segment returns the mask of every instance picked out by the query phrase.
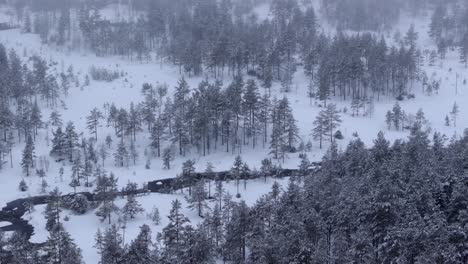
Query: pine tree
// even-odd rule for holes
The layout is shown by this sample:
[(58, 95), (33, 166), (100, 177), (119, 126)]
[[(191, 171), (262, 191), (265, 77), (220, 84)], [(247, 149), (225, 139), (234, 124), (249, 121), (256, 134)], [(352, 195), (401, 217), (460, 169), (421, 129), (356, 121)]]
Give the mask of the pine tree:
[(50, 233), (48, 239), (45, 244), (45, 257), (46, 263), (50, 263), (59, 264), (63, 263), (76, 264), (82, 264), (83, 262), (82, 258), (81, 251), (77, 246), (69, 233), (65, 231), (62, 227), (54, 228)]
[(246, 90), (244, 96), (243, 107), (245, 112), (246, 118), (247, 128), (246, 132), (247, 136), (252, 138), (252, 147), (255, 148), (257, 143), (256, 144), (257, 138), (258, 125), (257, 123), (259, 119), (258, 114), (258, 110), (260, 107), (260, 100), (258, 92), (258, 88), (254, 80), (247, 81)]
[(233, 166), (232, 166), (230, 171), (236, 180), (237, 194), (235, 195), (240, 196), (239, 190), (239, 186), (241, 175), (243, 164), (243, 162), (241, 156), (237, 155), (239, 156), (236, 156)]
[(402, 123), (403, 119), (403, 112), (398, 102), (396, 102), (393, 108), (392, 117), (394, 126), (398, 131), (400, 128), (400, 124)]
[(161, 223), (161, 219), (160, 215), (159, 210), (157, 207), (153, 207), (152, 211), (151, 212), (148, 216), (148, 218), (152, 221), (154, 225), (159, 225)]
[(127, 201), (123, 208), (122, 207), (122, 212), (125, 218), (128, 219), (134, 219), (136, 215), (140, 214), (144, 212), (144, 210), (141, 206), (136, 199), (134, 195), (128, 195), (127, 197)]
[(151, 238), (151, 231), (148, 225), (144, 225), (140, 227), (140, 231), (136, 238), (131, 243), (124, 257), (123, 263), (127, 263), (131, 264), (135, 263), (142, 264), (149, 264), (154, 263), (154, 259), (153, 254), (151, 248), (153, 244)]
[(116, 166), (121, 167), (128, 166), (128, 157), (129, 155), (125, 144), (122, 140), (118, 145), (117, 150), (114, 154), (114, 157)]
[(301, 154), (300, 156), (301, 162), (299, 166), (299, 172), (302, 174), (300, 175), (306, 176), (311, 165), (309, 160), (307, 156), (307, 154)]
[(390, 111), (387, 111), (386, 116), (386, 123), (389, 130), (391, 129), (393, 121), (394, 117), (393, 119), (393, 115), (392, 111), (388, 110)]
[(42, 117), (41, 111), (37, 103), (37, 101), (36, 100), (31, 109), (30, 124), (34, 129), (34, 141), (35, 139), (35, 138), (38, 133), (38, 129), (41, 128), (43, 123), (41, 119)]
[(117, 190), (117, 180), (111, 172), (111, 175), (108, 177), (104, 175), (102, 176), (98, 176), (96, 180), (96, 188), (95, 192), (96, 194), (96, 198), (101, 204), (96, 213), (97, 216), (100, 217), (101, 221), (108, 219), (109, 224), (111, 224), (111, 218), (112, 214), (119, 211), (119, 208), (114, 204), (114, 200), (116, 196)]
[(166, 126), (164, 124), (162, 119), (158, 118), (155, 122), (151, 132), (151, 146), (156, 152), (158, 157), (162, 156), (161, 155), (161, 148), (162, 142), (165, 138), (164, 139), (165, 130)]
[(359, 98), (358, 97), (354, 97), (352, 100), (351, 104), (352, 114), (353, 118), (355, 116), (359, 116), (359, 112), (361, 107), (361, 103)]
[(60, 113), (56, 111), (53, 111), (50, 115), (50, 119), (49, 117), (50, 123), (51, 125), (57, 127), (57, 128), (62, 127), (63, 123)]
[(59, 188), (55, 188), (50, 194), (47, 200), (47, 205), (44, 212), (44, 215), (47, 221), (46, 222), (46, 230), (51, 231), (56, 228), (60, 228), (60, 214), (62, 211), (61, 207), (62, 205), (62, 201), (61, 194), (58, 189)]
[(236, 204), (233, 208), (231, 221), (227, 222), (226, 229), (226, 235), (225, 237), (226, 241), (223, 248), (223, 254), (233, 261), (241, 263), (241, 262), (245, 261), (247, 254), (247, 246), (245, 238), (247, 234), (247, 227), (250, 226), (249, 209), (245, 202), (241, 200), (240, 204)]
[(47, 189), (49, 186), (45, 178), (42, 178), (40, 186), (40, 193), (41, 193), (45, 194), (47, 191)]
[(212, 178), (209, 178), (215, 175), (214, 168), (213, 164), (211, 162), (207, 162), (207, 164), (205, 170), (205, 174), (207, 175), (208, 187), (208, 198), (211, 198), (211, 186)]
[(95, 247), (97, 248), (101, 258), (99, 263), (105, 264), (103, 263), (110, 264), (115, 264), (122, 263), (124, 256), (124, 249), (122, 248), (122, 244), (123, 240), (116, 225), (113, 225), (102, 234), (99, 230), (95, 237), (96, 242)]
[(205, 188), (205, 182), (202, 180), (196, 183), (191, 194), (188, 198), (189, 206), (190, 209), (197, 211), (198, 216), (202, 217), (203, 218), (205, 216), (204, 211), (208, 209), (209, 208), (206, 201), (208, 195)]
[(23, 180), (25, 179), (22, 179), (19, 184), (19, 188), (18, 186), (19, 191), (24, 192), (26, 192), (28, 189), (28, 187), (25, 181)]
[(181, 211), (181, 203), (177, 199), (172, 202), (172, 207), (168, 216), (169, 222), (167, 226), (163, 228), (162, 234), (162, 238), (164, 242), (166, 249), (163, 253), (164, 258), (171, 263), (180, 259), (183, 255), (185, 241), (186, 237), (185, 234), (185, 230), (187, 226), (190, 222), (188, 218), (183, 215)]
[(98, 216), (102, 222), (107, 219), (109, 224), (113, 223), (111, 218), (112, 214), (117, 212), (121, 210), (112, 202), (114, 201), (106, 200), (102, 202), (102, 203), (96, 212), (96, 216)]
[(90, 205), (90, 204), (87, 197), (85, 195), (81, 194), (75, 194), (69, 206), (70, 208), (75, 214), (82, 215), (86, 213)]
[(131, 136), (132, 141), (135, 141), (137, 132), (141, 131), (142, 130), (141, 125), (141, 120), (139, 111), (135, 107), (133, 103), (133, 101), (130, 106), (129, 114), (128, 129)]
[(31, 135), (28, 135), (25, 147), (23, 151), (21, 165), (23, 169), (23, 173), (27, 176), (30, 176), (31, 169), (34, 168), (35, 153), (34, 151), (35, 149), (33, 141)]
[(137, 161), (139, 156), (138, 151), (136, 148), (134, 140), (133, 142), (132, 140), (130, 144), (129, 151), (130, 151), (129, 156), (133, 162), (133, 165), (136, 165), (136, 161)]
[(61, 73), (60, 76), (60, 83), (61, 89), (62, 89), (65, 96), (67, 97), (69, 92), (70, 86), (69, 75), (68, 77), (65, 73)]
[(190, 91), (188, 84), (183, 77), (179, 81), (178, 86), (175, 87), (174, 102), (174, 134), (172, 140), (173, 143), (178, 143), (179, 147), (179, 154), (185, 156), (186, 148), (189, 142), (188, 128), (187, 125), (188, 123), (186, 119), (188, 111), (188, 103)]
[(323, 110), (319, 112), (319, 113), (316, 117), (315, 121), (313, 123), (314, 127), (312, 131), (312, 136), (314, 140), (318, 140), (320, 145), (319, 145), (321, 150), (322, 148), (322, 142), (328, 130), (327, 127), (327, 118), (325, 110)]
[(338, 111), (335, 104), (329, 104), (326, 109), (324, 113), (325, 119), (326, 128), (329, 132), (327, 133), (330, 137), (330, 141), (333, 142), (333, 140), (334, 130), (339, 127), (339, 126), (342, 121)]
[(72, 179), (69, 185), (71, 187), (74, 189), (74, 193), (76, 194), (76, 188), (80, 186), (81, 185), (79, 179), (76, 177), (72, 177)]
[(416, 32), (414, 25), (415, 24), (411, 24), (410, 28), (409, 29), (406, 34), (405, 39), (406, 46), (407, 45), (411, 47), (416, 47), (416, 42), (418, 38), (418, 32)]
[(96, 108), (94, 108), (87, 117), (87, 127), (91, 134), (94, 134), (95, 138), (96, 142), (97, 140), (97, 130), (100, 123), (100, 119), (101, 121), (104, 117), (100, 111)]
[(62, 127), (58, 127), (55, 132), (53, 130), (52, 132), (53, 136), (52, 143), (52, 148), (50, 152), (50, 155), (59, 159), (59, 160), (65, 157), (67, 147), (65, 135), (62, 131)]
[(72, 176), (77, 182), (78, 186), (81, 185), (80, 180), (81, 180), (84, 168), (82, 161), (80, 152), (77, 152), (77, 156), (76, 154), (72, 163), (72, 169), (71, 167), (72, 172)]
[(452, 111), (450, 113), (452, 122), (453, 122), (454, 127), (456, 127), (457, 123), (457, 118), (460, 111), (458, 106), (456, 102), (455, 102), (452, 108)]
[(291, 108), (290, 108), (288, 99), (285, 97), (280, 101), (275, 103), (273, 108), (272, 115), (273, 128), (271, 133), (270, 150), (271, 148), (270, 154), (274, 154), (273, 155), (275, 159), (280, 159), (284, 162), (287, 156), (287, 152), (293, 152), (295, 149), (295, 145), (298, 140), (298, 129)]
[(273, 165), (270, 159), (264, 159), (261, 161), (261, 165), (260, 170), (264, 178), (266, 182), (266, 178), (272, 174), (273, 169)]
[(73, 158), (76, 150), (76, 148), (78, 145), (78, 134), (76, 133), (74, 124), (72, 122), (68, 122), (65, 131), (65, 152), (68, 156), (70, 162), (73, 162)]
[(171, 163), (174, 159), (174, 151), (172, 147), (170, 146), (165, 148), (164, 147), (163, 154), (163, 159), (164, 169), (170, 170), (171, 168)]
[(102, 167), (105, 167), (105, 163), (107, 156), (108, 158), (108, 153), (107, 148), (105, 144), (101, 144), (98, 151), (99, 152), (99, 156), (101, 159), (102, 163)]
[(191, 189), (192, 183), (192, 179), (191, 177), (192, 175), (195, 171), (195, 160), (190, 160), (192, 159), (185, 161), (182, 165), (182, 177), (183, 177), (189, 181), (189, 195), (191, 195), (192, 187)]

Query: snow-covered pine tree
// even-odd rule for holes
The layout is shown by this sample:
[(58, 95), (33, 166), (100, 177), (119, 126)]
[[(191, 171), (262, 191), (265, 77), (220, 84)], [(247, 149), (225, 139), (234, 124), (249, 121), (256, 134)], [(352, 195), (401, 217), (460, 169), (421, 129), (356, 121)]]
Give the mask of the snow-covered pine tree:
[(78, 134), (76, 133), (74, 124), (72, 122), (68, 122), (65, 131), (65, 154), (67, 155), (70, 162), (73, 162), (73, 158), (77, 147), (78, 145)]
[(456, 102), (453, 105), (452, 109), (450, 113), (452, 122), (455, 128), (457, 125), (457, 119), (459, 112), (460, 112), (459, 107)]
[(140, 228), (140, 231), (136, 238), (131, 242), (123, 258), (123, 263), (133, 264), (150, 264), (155, 263), (156, 260), (154, 255), (154, 251), (152, 250), (153, 244), (151, 237), (151, 231), (150, 227), (146, 225), (142, 225)]
[(90, 204), (87, 197), (85, 195), (81, 194), (75, 194), (69, 205), (70, 209), (76, 214), (81, 215), (86, 213), (90, 205)]
[(98, 131), (97, 131), (100, 124), (100, 120), (104, 119), (104, 117), (102, 113), (96, 108), (94, 108), (86, 118), (87, 122), (86, 121), (88, 131), (95, 136), (95, 140), (97, 141), (98, 137)]
[(62, 127), (58, 127), (55, 131), (52, 131), (53, 136), (52, 143), (52, 148), (50, 152), (50, 155), (60, 160), (64, 158), (66, 154), (66, 151), (67, 147), (65, 135), (62, 131)]
[(23, 169), (23, 173), (27, 176), (30, 176), (31, 170), (35, 165), (35, 149), (33, 140), (30, 134), (29, 136), (28, 134), (25, 147), (23, 151), (21, 165)]
[(135, 141), (134, 143), (133, 139), (130, 143), (129, 152), (129, 157), (132, 161), (134, 166), (135, 166), (138, 159), (139, 155), (138, 150), (135, 145)]
[(141, 205), (140, 205), (136, 199), (135, 195), (131, 194), (127, 196), (127, 201), (123, 208), (122, 209), (122, 213), (127, 220), (129, 219), (133, 219), (137, 216), (135, 215), (141, 214), (145, 211), (144, 210)]
[(196, 183), (193, 188), (192, 192), (188, 198), (187, 199), (189, 203), (188, 209), (189, 208), (197, 212), (198, 216), (202, 217), (202, 219), (205, 215), (204, 211), (209, 208), (207, 203), (206, 200), (208, 196), (208, 195), (205, 188), (205, 182), (202, 180)]
[(235, 159), (233, 165), (230, 170), (231, 175), (236, 179), (237, 196), (240, 196), (239, 190), (239, 186), (243, 163), (242, 159), (240, 155), (237, 155)]
[(162, 258), (168, 263), (172, 263), (176, 262), (182, 258), (184, 253), (186, 234), (185, 229), (189, 225), (190, 221), (185, 215), (183, 215), (180, 201), (176, 199), (172, 203), (172, 207), (168, 216), (169, 222), (167, 226), (163, 228), (162, 235), (162, 240), (165, 246)]
[(47, 200), (47, 205), (44, 212), (44, 215), (47, 221), (46, 222), (46, 226), (45, 226), (48, 231), (51, 231), (56, 228), (60, 228), (60, 214), (62, 211), (61, 207), (62, 205), (62, 201), (61, 194), (58, 189), (59, 188), (55, 188), (49, 195), (48, 199)]
[(44, 257), (46, 263), (56, 263), (79, 264), (83, 263), (81, 251), (75, 243), (70, 234), (63, 229), (63, 227), (58, 227), (51, 230), (48, 238), (45, 244), (44, 249), (45, 256)]
[(118, 144), (116, 152), (114, 154), (114, 158), (116, 166), (121, 167), (123, 167), (128, 166), (129, 152), (128, 154), (127, 148), (124, 142), (122, 141)]
[(328, 130), (327, 129), (327, 118), (325, 110), (323, 110), (319, 112), (319, 113), (316, 117), (313, 123), (314, 127), (312, 130), (312, 136), (314, 140), (319, 141), (319, 146), (321, 150), (322, 148), (322, 143), (325, 136)]
[(342, 121), (338, 111), (335, 104), (329, 104), (325, 110), (325, 117), (326, 127), (328, 131), (327, 133), (330, 137), (330, 141), (333, 142), (333, 137), (335, 129), (337, 129)]
[(153, 207), (151, 212), (152, 213), (148, 214), (148, 218), (152, 221), (154, 225), (159, 225), (161, 222), (161, 218), (159, 210), (157, 207)]
[(107, 263), (111, 264), (122, 263), (125, 252), (122, 244), (123, 240), (118, 228), (116, 225), (112, 225), (111, 227), (106, 230), (103, 235), (99, 230), (95, 237), (96, 242), (95, 246), (97, 249), (100, 256), (100, 263)]
[(192, 179), (191, 177), (192, 175), (195, 171), (195, 160), (189, 159), (182, 164), (182, 177), (188, 180), (189, 182), (189, 195), (191, 195), (192, 187), (191, 189), (192, 183)]
[(163, 155), (162, 160), (163, 158), (164, 169), (170, 170), (171, 168), (171, 163), (174, 159), (174, 150), (172, 146), (170, 146), (163, 149)]

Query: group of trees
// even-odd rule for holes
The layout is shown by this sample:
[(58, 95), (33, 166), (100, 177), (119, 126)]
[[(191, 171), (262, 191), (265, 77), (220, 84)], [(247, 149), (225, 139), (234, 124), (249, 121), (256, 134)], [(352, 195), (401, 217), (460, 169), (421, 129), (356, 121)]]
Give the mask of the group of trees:
[(62, 76), (62, 82), (57, 81), (57, 76), (52, 68), (56, 65), (52, 62), (47, 62), (42, 58), (38, 56), (32, 56), (26, 61), (22, 61), (13, 49), (8, 52), (4, 46), (0, 43), (0, 92), (2, 95), (0, 99), (0, 169), (4, 166), (9, 156), (11, 167), (14, 163), (13, 160), (12, 149), (16, 142), (26, 141), (26, 147), (23, 153), (21, 164), (26, 175), (30, 175), (35, 165), (34, 143), (41, 128), (46, 128), (49, 124), (42, 116), (41, 106), (52, 107), (57, 107), (61, 95), (67, 94), (69, 82), (75, 78), (72, 68)]
[(465, 242), (466, 194), (464, 180), (466, 161), (459, 153), (467, 152), (468, 132), (460, 138), (448, 141), (443, 135), (435, 133), (432, 142), (416, 122), (407, 141), (397, 140), (391, 145), (380, 132), (372, 148), (366, 148), (360, 139), (353, 140), (342, 153), (334, 143), (323, 160), (321, 170), (313, 177), (306, 177), (304, 183), (300, 182), (302, 178), (293, 178), (284, 190), (275, 184), (270, 193), (264, 195), (251, 208), (243, 202), (233, 202), (226, 193), (219, 206), (217, 201), (209, 213), (205, 214), (205, 219), (197, 228), (193, 228), (187, 218), (182, 215), (180, 202), (175, 201), (169, 217), (170, 222), (159, 237), (163, 242), (161, 247), (154, 251), (153, 262), (208, 263), (216, 259), (237, 263), (341, 263), (348, 262), (371, 263), (399, 262), (428, 263), (438, 262), (464, 263), (467, 259)]
[(150, 136), (149, 148), (154, 157), (163, 158), (165, 169), (170, 169), (170, 164), (176, 153), (181, 156), (185, 156), (192, 148), (202, 155), (207, 155), (218, 150), (235, 153), (241, 153), (243, 148), (249, 146), (253, 148), (265, 147), (269, 144), (273, 156), (277, 159), (284, 158), (287, 153), (296, 151), (296, 145), (300, 142), (299, 133), (290, 103), (286, 97), (280, 100), (270, 97), (266, 92), (261, 96), (257, 83), (253, 80), (248, 80), (245, 84), (241, 76), (237, 78), (223, 90), (221, 82), (211, 83), (203, 80), (196, 89), (191, 89), (184, 78), (180, 79), (172, 98), (167, 95), (167, 86), (163, 84), (156, 85), (144, 84), (142, 90), (144, 101), (136, 105), (131, 105), (129, 110), (122, 108), (118, 109), (114, 104), (105, 105), (107, 117), (96, 109), (92, 111), (88, 119), (88, 129), (96, 138), (97, 130), (103, 119), (107, 119), (107, 125), (113, 127), (116, 135), (120, 140), (115, 156), (117, 166), (129, 165), (125, 161), (131, 154), (137, 134), (146, 131)]
[(439, 53), (444, 58), (448, 48), (458, 48), (460, 56), (460, 60), (466, 67), (468, 64), (468, 5), (465, 1), (450, 1), (447, 3), (440, 3), (435, 9), (432, 14), (429, 33), (436, 43)]
[(370, 98), (377, 101), (383, 95), (395, 97), (401, 100), (412, 91), (413, 83), (421, 78), (421, 72), (420, 67), (424, 61), (420, 51), (416, 49), (415, 36), (409, 31), (407, 35), (408, 40), (397, 47), (388, 47), (384, 39), (378, 39), (370, 34), (365, 34), (348, 36), (340, 33), (331, 40), (324, 38), (320, 41), (315, 55), (306, 59), (304, 69), (312, 81), (309, 96), (314, 97), (326, 102), (329, 98), (338, 97), (345, 99), (359, 99)]

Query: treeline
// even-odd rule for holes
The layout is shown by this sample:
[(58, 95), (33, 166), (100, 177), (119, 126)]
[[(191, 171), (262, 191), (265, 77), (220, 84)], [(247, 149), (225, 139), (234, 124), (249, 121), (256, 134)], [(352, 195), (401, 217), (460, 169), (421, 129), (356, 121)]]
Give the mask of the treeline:
[(436, 4), (443, 5), (460, 2), (457, 0), (444, 1), (434, 0), (413, 0), (409, 1), (399, 0), (389, 0), (385, 1), (373, 0), (322, 0), (322, 11), (327, 19), (340, 30), (347, 30), (364, 31), (368, 30), (377, 31), (381, 31), (390, 30), (400, 17), (401, 13), (408, 13), (413, 16), (424, 15), (427, 11), (432, 9)]
[[(331, 96), (340, 96), (346, 98), (378, 97), (383, 94), (401, 98), (409, 93), (408, 84), (420, 79), (419, 67), (423, 62), (422, 56), (416, 45), (417, 34), (414, 30), (408, 33), (404, 41), (398, 47), (389, 47), (383, 39), (379, 39), (371, 34), (353, 35), (348, 36), (341, 33), (334, 37), (328, 37), (320, 33), (314, 9), (310, 6), (304, 10), (295, 0), (289, 1), (272, 1), (271, 6), (272, 18), (262, 21), (249, 13), (235, 15), (235, 5), (230, 5), (228, 1), (208, 1), (182, 4), (183, 1), (159, 2), (150, 1), (145, 14), (132, 20), (114, 22), (102, 18), (98, 9), (86, 4), (78, 11), (74, 9), (62, 9), (55, 18), (49, 13), (36, 13), (32, 31), (40, 34), (45, 42), (63, 45), (80, 46), (80, 36), (84, 38), (83, 42), (98, 55), (119, 55), (144, 60), (158, 60), (172, 63), (179, 66), (181, 72), (191, 75), (209, 74), (219, 80), (227, 73), (234, 76), (246, 73), (259, 79), (262, 87), (270, 88), (275, 80), (281, 82), (283, 92), (290, 92), (294, 87), (293, 76), (302, 65), (306, 75), (310, 76), (309, 95), (324, 100)], [(77, 30), (83, 34), (77, 36), (71, 32)]]

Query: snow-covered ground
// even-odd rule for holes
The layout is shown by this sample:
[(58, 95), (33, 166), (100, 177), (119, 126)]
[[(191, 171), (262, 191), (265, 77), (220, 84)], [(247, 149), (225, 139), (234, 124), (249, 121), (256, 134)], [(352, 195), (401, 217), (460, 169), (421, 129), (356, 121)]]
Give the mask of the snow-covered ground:
[[(202, 219), (198, 216), (197, 212), (189, 209), (185, 197), (189, 193), (186, 189), (184, 192), (179, 191), (177, 194), (151, 194), (137, 197), (137, 199), (146, 212), (140, 215), (125, 224), (125, 230), (121, 229), (127, 243), (136, 237), (139, 231), (139, 227), (144, 224), (149, 225), (153, 233), (153, 238), (159, 232), (168, 224), (168, 220), (167, 216), (171, 208), (171, 204), (173, 200), (178, 199), (182, 204), (183, 214), (189, 218), (192, 225), (196, 226)], [(98, 256), (95, 248), (93, 247), (95, 243), (94, 236), (98, 228), (104, 230), (110, 226), (107, 221), (101, 222), (96, 216), (94, 211), (90, 211), (83, 215), (75, 215), (66, 209), (62, 214), (62, 218), (69, 217), (68, 221), (61, 220), (66, 229), (72, 236), (83, 251), (83, 257), (86, 263), (96, 263)], [(239, 191), (241, 198), (234, 197), (237, 192), (236, 182), (232, 181), (224, 184), (225, 191), (233, 196), (234, 201), (244, 200), (249, 206), (253, 205), (259, 197), (271, 191), (272, 184), (276, 181), (281, 185), (283, 189), (287, 187), (288, 182), (288, 178), (280, 179), (275, 179), (267, 178), (265, 182), (265, 179), (249, 180), (245, 186), (243, 180), (240, 184)], [(34, 206), (34, 211), (30, 214), (26, 214), (23, 218), (29, 220), (36, 230), (30, 241), (38, 243), (47, 241), (48, 233), (45, 229), (46, 220), (43, 214), (46, 205)], [(152, 222), (147, 216), (154, 207), (158, 208), (161, 216), (161, 223), (156, 226)], [(118, 198), (115, 203), (120, 209), (125, 205), (126, 198)], [(209, 207), (214, 208), (214, 201), (209, 201)], [(211, 184), (211, 192), (214, 193), (214, 184)], [(117, 224), (115, 217), (113, 223)]]
[[(78, 131), (83, 131), (86, 137), (90, 136), (87, 131), (85, 118), (95, 106), (102, 110), (105, 103), (115, 103), (117, 107), (128, 108), (131, 102), (137, 103), (143, 100), (140, 91), (143, 83), (167, 83), (171, 92), (180, 77), (178, 68), (157, 63), (142, 63), (118, 57), (97, 57), (85, 51), (70, 51), (42, 45), (38, 36), (31, 34), (22, 34), (19, 29), (0, 31), (0, 42), (10, 49), (15, 49), (25, 62), (29, 56), (37, 54), (49, 60), (57, 62), (56, 71), (61, 72), (72, 66), (83, 84), (84, 77), (92, 66), (109, 68), (125, 72), (126, 76), (110, 83), (92, 81), (90, 87), (71, 87), (69, 96), (63, 100), (67, 108), (60, 111), (64, 122), (73, 121)], [(438, 94), (427, 96), (421, 92), (421, 84), (414, 83), (415, 99), (399, 102), (405, 113), (415, 114), (421, 107), (430, 123), (433, 131), (441, 132), (449, 137), (455, 134), (460, 135), (468, 124), (468, 115), (466, 110), (468, 99), (468, 85), (463, 83), (468, 77), (468, 70), (459, 61), (457, 51), (450, 51), (445, 60), (431, 67), (426, 60), (423, 68), (429, 77), (441, 81), (441, 88)], [(112, 156), (107, 159), (105, 170), (113, 172), (119, 179), (120, 186), (126, 185), (128, 181), (141, 183), (163, 178), (174, 177), (181, 172), (181, 163), (190, 158), (196, 159), (196, 171), (204, 171), (207, 162), (213, 163), (216, 171), (227, 170), (231, 167), (236, 154), (219, 151), (205, 157), (192, 153), (184, 158), (176, 158), (171, 170), (163, 170), (162, 160), (151, 159), (151, 169), (145, 169), (146, 158), (141, 154), (149, 142), (148, 135), (143, 133), (138, 137), (137, 144), (140, 154), (137, 164), (128, 168), (118, 168), (114, 166)], [(390, 98), (384, 98), (375, 104), (375, 111), (372, 117), (353, 117), (349, 114), (343, 114), (341, 128), (344, 138), (338, 143), (343, 149), (356, 132), (367, 145), (371, 145), (378, 132), (383, 130), (389, 141), (407, 137), (408, 131), (388, 131), (385, 121), (385, 113), (393, 107), (395, 100)], [(300, 130), (300, 135), (305, 142), (309, 139), (315, 117), (322, 108), (315, 104), (311, 104), (307, 94), (308, 81), (300, 69), (295, 75), (293, 91), (287, 94), (279, 93), (279, 83), (273, 87), (273, 94), (279, 98), (285, 95), (289, 98)], [(14, 165), (11, 169), (8, 164), (0, 173), (0, 207), (13, 199), (35, 195), (39, 193), (41, 179), (35, 175), (24, 179), (30, 188), (27, 192), (19, 192), (16, 188), (23, 177), (19, 161), (25, 143), (19, 143), (13, 151)], [(76, 216), (66, 212), (71, 218), (64, 225), (82, 249), (85, 259), (94, 264), (96, 257), (93, 236), (97, 228), (107, 228), (107, 223), (100, 223), (93, 211), (81, 216)], [(50, 190), (57, 186), (64, 193), (72, 192), (72, 188), (68, 186), (70, 179), (70, 166), (65, 166), (64, 182), (60, 181), (58, 175), (59, 169), (62, 165), (49, 158), (50, 147), (45, 140), (46, 132), (41, 130), (36, 145), (35, 156), (48, 158), (50, 165), (46, 178)], [(138, 198), (148, 213), (154, 205), (159, 208), (163, 221), (161, 225), (152, 227), (154, 233), (159, 232), (164, 225), (172, 200), (179, 198), (186, 205), (183, 194), (166, 195), (160, 194), (152, 194)], [(423, 50), (432, 50), (437, 49), (427, 34), (429, 21), (427, 17), (415, 19), (408, 19), (404, 17), (395, 28), (404, 34), (413, 22), (419, 34), (419, 47)], [(242, 199), (252, 205), (258, 197), (269, 191), (273, 180), (269, 179), (267, 183), (260, 180), (249, 182), (245, 191), (241, 186)], [(24, 215), (35, 227), (34, 242), (44, 242), (47, 238), (47, 233), (44, 228), (45, 220), (42, 214), (45, 206), (36, 206), (36, 211), (30, 215)], [(242, 157), (252, 169), (259, 168), (261, 160), (268, 156), (269, 149), (260, 147), (254, 150), (247, 148), (243, 150)], [(130, 241), (138, 231), (138, 227), (145, 223), (149, 224), (149, 220), (143, 215), (128, 224), (126, 231), (126, 241)], [(458, 126), (445, 127), (444, 118), (451, 110), (455, 101), (460, 107), (460, 113), (457, 120)], [(125, 16), (122, 6), (111, 6), (102, 13), (110, 17)], [(311, 160), (320, 160), (327, 147), (327, 142), (322, 150), (318, 148), (318, 142), (314, 142), (313, 152), (308, 154)], [(287, 168), (296, 168), (300, 162), (296, 154), (291, 154), (282, 167)], [(260, 5), (254, 10), (261, 19), (269, 16), (268, 6)], [(104, 126), (98, 129), (99, 142), (102, 142), (106, 135), (113, 134), (112, 129)], [(187, 209), (183, 212), (195, 223), (201, 220), (195, 213)], [(187, 79), (192, 89), (206, 76)], [(335, 100), (340, 109), (345, 107), (350, 108), (350, 101)], [(235, 183), (231, 182), (225, 186), (231, 193), (235, 193)], [(8, 16), (0, 15), (0, 23), (13, 21)], [(44, 107), (43, 118), (47, 120), (51, 112)], [(390, 44), (393, 33), (384, 33)], [(126, 200), (120, 199), (117, 203), (121, 207)], [(81, 186), (77, 191), (90, 191)], [(0, 14), (4, 14), (9, 10), (0, 10)], [(227, 84), (231, 81), (227, 78), (224, 83)], [(284, 178), (281, 185), (287, 184)]]

